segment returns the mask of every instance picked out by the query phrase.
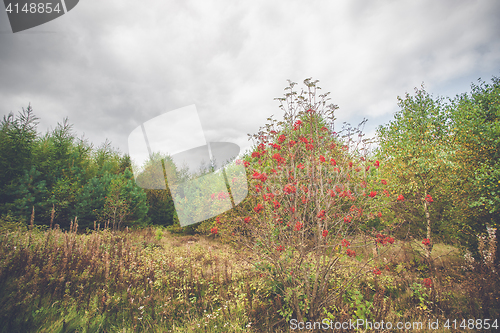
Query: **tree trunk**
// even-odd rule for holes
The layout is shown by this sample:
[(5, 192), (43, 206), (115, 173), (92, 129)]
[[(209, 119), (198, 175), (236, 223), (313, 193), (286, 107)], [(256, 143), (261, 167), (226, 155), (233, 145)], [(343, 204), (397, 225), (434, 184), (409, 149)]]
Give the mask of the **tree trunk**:
[(431, 255), (433, 244), (431, 238), (431, 223), (430, 216), (427, 204), (427, 202), (424, 198), (423, 202), (424, 206), (424, 210), (427, 224), (427, 238), (430, 242), (427, 246), (426, 244), (425, 250), (426, 258), (430, 265), (431, 263), (432, 265), (432, 259)]

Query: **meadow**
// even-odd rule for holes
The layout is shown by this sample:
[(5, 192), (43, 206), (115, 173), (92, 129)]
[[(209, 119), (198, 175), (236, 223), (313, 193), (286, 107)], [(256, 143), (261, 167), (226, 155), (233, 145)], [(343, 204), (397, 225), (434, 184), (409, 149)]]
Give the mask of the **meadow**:
[[(0, 235), (0, 288), (1, 292), (0, 321), (4, 332), (290, 332), (290, 326), (280, 314), (284, 302), (273, 289), (267, 278), (254, 269), (252, 254), (236, 245), (221, 242), (213, 236), (179, 234), (160, 228), (116, 231), (102, 230), (79, 234), (74, 226), (71, 231), (49, 230), (10, 231)], [(435, 273), (430, 285), (426, 285), (423, 275), (429, 269), (418, 242), (398, 240), (384, 251), (377, 264), (384, 268), (380, 275), (368, 274), (360, 276), (335, 303), (335, 311), (325, 311), (324, 318), (337, 322), (361, 319), (381, 322), (428, 322), (431, 317), (444, 322), (448, 319), (477, 318), (498, 318), (500, 314), (498, 265), (494, 267), (490, 261), (468, 261), (453, 246), (437, 244), (434, 251)], [(358, 251), (358, 260), (368, 260), (376, 249), (374, 244)]]

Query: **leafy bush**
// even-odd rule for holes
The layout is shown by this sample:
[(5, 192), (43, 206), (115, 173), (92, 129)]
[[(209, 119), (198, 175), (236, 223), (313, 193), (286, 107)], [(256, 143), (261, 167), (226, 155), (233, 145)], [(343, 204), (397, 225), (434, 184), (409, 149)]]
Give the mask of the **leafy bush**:
[(385, 185), (378, 176), (379, 161), (371, 160), (368, 156), (368, 140), (362, 139), (362, 134), (349, 128), (339, 134), (334, 131), (334, 117), (335, 105), (327, 105), (327, 94), (317, 96), (317, 81), (304, 80), (307, 89), (298, 95), (293, 89), (295, 83), (290, 83), (285, 98), (279, 99), (285, 113), (283, 121), (272, 121), (253, 137), (256, 141), (256, 149), (243, 161), (252, 176), (249, 192), (250, 199), (236, 208), (234, 213), (216, 219), (212, 233), (233, 237), (237, 243), (246, 244), (256, 255), (255, 265), (271, 282), (276, 293), (284, 300), (286, 305), (280, 312), (288, 319), (293, 315), (300, 321), (306, 318), (310, 320), (320, 318), (323, 308), (331, 306), (336, 299), (342, 295), (350, 281), (345, 275), (347, 271), (355, 276), (361, 273), (371, 272), (378, 275), (378, 269), (374, 270), (356, 258), (356, 248), (365, 244), (367, 239), (372, 243), (387, 245), (395, 240), (387, 235), (364, 232), (363, 224), (369, 219), (380, 218), (380, 211), (389, 199), (381, 193)]

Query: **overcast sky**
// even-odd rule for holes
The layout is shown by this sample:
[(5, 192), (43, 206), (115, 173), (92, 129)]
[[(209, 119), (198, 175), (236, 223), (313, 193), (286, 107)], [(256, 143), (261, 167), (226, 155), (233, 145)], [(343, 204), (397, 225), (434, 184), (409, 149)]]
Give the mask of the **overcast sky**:
[[(234, 142), (244, 149), (250, 148), (247, 133), (255, 133), (271, 114), (280, 119), (282, 114), (274, 98), (283, 96), (288, 79), (300, 83), (308, 77), (319, 80), (324, 92), (331, 91), (332, 103), (339, 105), (338, 120), (357, 124), (364, 118), (368, 119), (366, 132), (373, 135), (375, 127), (389, 121), (397, 110), (397, 96), (402, 96), (423, 83), (431, 94), (451, 97), (470, 90), (470, 84), (480, 78), (489, 82), (493, 76), (500, 76), (500, 1), (447, 0), (401, 1), (255, 1), (179, 1), (81, 0), (76, 7), (65, 15), (46, 24), (13, 35), (5, 11), (0, 12), (0, 115), (19, 111), (30, 103), (40, 120), (39, 131), (44, 132), (68, 117), (78, 135), (83, 135), (97, 146), (108, 139), (123, 152), (128, 152), (128, 136), (134, 129), (150, 119), (172, 110), (195, 104), (207, 140)], [(179, 138), (190, 134), (180, 130)]]

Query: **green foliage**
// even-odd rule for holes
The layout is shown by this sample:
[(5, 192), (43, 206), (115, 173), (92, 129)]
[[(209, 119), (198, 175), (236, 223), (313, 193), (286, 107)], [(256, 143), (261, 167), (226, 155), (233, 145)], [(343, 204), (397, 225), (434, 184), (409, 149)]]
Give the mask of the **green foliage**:
[(147, 203), (149, 208), (148, 213), (148, 218), (152, 224), (166, 226), (172, 226), (178, 222), (174, 205), (170, 189), (175, 184), (169, 184), (165, 176), (168, 175), (173, 182), (182, 182), (186, 176), (183, 169), (178, 170), (171, 157), (167, 155), (163, 156), (156, 154), (149, 157), (149, 159), (142, 167), (134, 166), (134, 170), (143, 170), (140, 174), (136, 175), (136, 181), (145, 191), (147, 198)]
[[(452, 152), (450, 148), (449, 129), (450, 125), (449, 115), (441, 99), (435, 99), (422, 88), (415, 91), (415, 97), (407, 94), (404, 99), (398, 97), (401, 110), (395, 114), (394, 119), (384, 126), (380, 126), (377, 130), (379, 145), (378, 155), (385, 162), (382, 168), (390, 184), (391, 194), (395, 196), (403, 195), (405, 203), (400, 203), (393, 206), (392, 210), (397, 213), (399, 217), (411, 222), (413, 233), (423, 238), (430, 236), (427, 232), (428, 223), (435, 232), (441, 228), (446, 227), (447, 217), (443, 212), (447, 210), (452, 203), (447, 197), (446, 192), (450, 178), (449, 171), (453, 167)], [(427, 195), (431, 196), (435, 203), (427, 204), (425, 199)], [(427, 212), (430, 216), (427, 220), (426, 216)]]
[(120, 226), (145, 226), (150, 219), (148, 212), (154, 216), (171, 214), (173, 204), (163, 199), (163, 205), (152, 205), (153, 209), (149, 209), (146, 193), (136, 185), (130, 170), (131, 164), (130, 156), (118, 153), (107, 141), (96, 150), (86, 140), (77, 139), (67, 118), (54, 129), (42, 136), (36, 133), (37, 120), (30, 105), (16, 117), (12, 114), (4, 118), (0, 128), (0, 166), (4, 172), (0, 176), (0, 213), (28, 223), (34, 207), (35, 211), (35, 224), (48, 226), (52, 223), (66, 229), (77, 216), (81, 228), (93, 228), (94, 222), (111, 220), (111, 225)]
[(106, 173), (100, 177), (96, 176), (91, 179), (84, 185), (76, 199), (76, 203), (74, 215), (78, 217), (80, 226), (83, 228), (92, 228), (94, 221), (99, 220), (100, 213), (104, 206), (107, 193), (111, 182), (113, 178), (113, 174)]
[(172, 199), (169, 194), (169, 190), (156, 190), (146, 189), (145, 191), (147, 198), (147, 203), (149, 208), (148, 213), (148, 217), (153, 224), (165, 226), (173, 225), (175, 220), (175, 210), (174, 205)]
[(45, 181), (41, 173), (33, 166), (28, 172), (25, 172), (24, 176), (19, 179), (15, 184), (16, 185), (12, 190), (14, 197), (16, 198), (12, 204), (7, 204), (6, 207), (16, 215), (27, 221), (32, 213), (32, 209), (34, 206), (37, 211), (45, 208), (47, 202), (48, 192)]
[(113, 226), (117, 225), (118, 229), (122, 224), (144, 226), (148, 223), (146, 218), (148, 210), (146, 195), (143, 190), (136, 185), (131, 171), (127, 168), (122, 174), (116, 175), (110, 184), (104, 207), (104, 213), (106, 217), (111, 218), (113, 222)]
[(80, 216), (75, 211), (75, 207), (78, 203), (78, 199), (81, 194), (81, 185), (74, 179), (64, 176), (56, 180), (52, 188), (51, 195), (48, 201), (48, 204), (52, 203), (54, 205), (55, 215), (55, 221), (59, 224), (63, 226), (76, 216)]
[[(5, 117), (0, 125), (0, 171), (0, 198), (2, 204), (11, 201), (11, 191), (14, 186), (8, 186), (14, 183), (25, 174), (25, 172), (30, 170), (33, 157), (32, 154), (37, 133), (36, 128), (38, 119), (34, 115), (30, 105), (15, 117), (12, 113)], [(0, 207), (4, 212), (6, 208)]]
[(418, 308), (425, 311), (426, 309), (427, 311), (430, 306), (432, 306), (432, 302), (429, 298), (429, 290), (419, 283), (414, 283), (411, 285), (412, 295), (417, 305), (418, 303)]
[(79, 225), (84, 228), (89, 228), (93, 226), (94, 221), (99, 221), (103, 225), (107, 223), (114, 228), (119, 228), (122, 224), (130, 226), (135, 225), (144, 225), (148, 223), (147, 214), (148, 210), (146, 194), (143, 190), (136, 185), (130, 170), (126, 169), (124, 173), (118, 174), (111, 174), (106, 172), (101, 176), (97, 176), (91, 179), (83, 188), (80, 194), (77, 198), (77, 203), (74, 215), (79, 217)]
[(479, 231), (485, 232), (486, 223), (494, 227), (500, 227), (500, 104), (500, 78), (493, 77), (491, 85), (480, 80), (478, 85), (472, 84), (472, 93), (459, 95), (452, 101), (451, 110), (453, 122), (452, 135), (454, 139), (456, 162), (459, 167), (455, 177), (454, 185), (457, 190), (454, 198), (458, 210), (457, 217), (461, 224), (461, 229), (469, 238), (474, 238), (473, 234)]
[(373, 307), (373, 303), (368, 300), (365, 300), (363, 296), (360, 291), (355, 289), (353, 290), (351, 295), (348, 295), (350, 299), (349, 301), (352, 305), (354, 310), (354, 315), (353, 320), (361, 319), (365, 320), (370, 319), (372, 315), (371, 310)]
[[(390, 123), (378, 128), (379, 148), (378, 157), (385, 162), (382, 169), (391, 186), (391, 195), (403, 195), (406, 200), (391, 207), (391, 213), (396, 218), (409, 222), (412, 234), (421, 239), (435, 237), (447, 242), (459, 242), (465, 247), (477, 254), (477, 234), (485, 234), (487, 225), (499, 227), (500, 195), (500, 101), (500, 79), (493, 77), (491, 85), (481, 81), (478, 85), (472, 85), (472, 93), (459, 95), (445, 104), (442, 98), (434, 98), (423, 89), (417, 89), (414, 96), (406, 95), (404, 99), (399, 97), (399, 105), (401, 109)], [(426, 195), (432, 196), (432, 203), (426, 202)], [(428, 248), (432, 249), (432, 241)]]
[(24, 231), (26, 230), (26, 226), (25, 221), (16, 219), (12, 216), (10, 215), (2, 215), (0, 218), (0, 234), (6, 233), (7, 232)]

